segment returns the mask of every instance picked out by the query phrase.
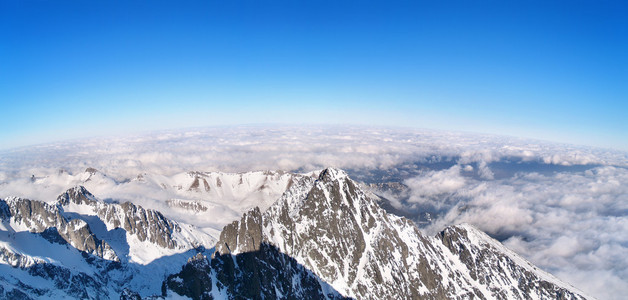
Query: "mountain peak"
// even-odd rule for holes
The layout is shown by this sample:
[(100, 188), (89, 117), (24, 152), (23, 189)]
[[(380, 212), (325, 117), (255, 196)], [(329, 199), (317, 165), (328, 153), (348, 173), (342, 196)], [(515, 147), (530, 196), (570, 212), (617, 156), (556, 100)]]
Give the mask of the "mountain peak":
[(343, 170), (332, 167), (328, 167), (320, 172), (318, 179), (318, 180), (326, 182), (329, 182), (348, 178), (348, 174), (344, 171)]
[(85, 204), (90, 205), (98, 202), (97, 198), (82, 185), (78, 185), (67, 190), (62, 194), (57, 197), (57, 201), (61, 206), (67, 205), (71, 203), (80, 204)]
[(99, 172), (100, 171), (92, 167), (87, 167), (89, 168), (86, 168), (84, 172), (93, 175)]

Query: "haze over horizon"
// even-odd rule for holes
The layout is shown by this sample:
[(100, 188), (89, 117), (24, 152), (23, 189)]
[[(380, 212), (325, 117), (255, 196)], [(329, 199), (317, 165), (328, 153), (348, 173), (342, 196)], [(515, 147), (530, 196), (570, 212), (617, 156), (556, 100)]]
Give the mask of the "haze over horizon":
[(628, 108), (628, 38), (628, 5), (620, 1), (541, 2), (505, 3), (485, 1), (473, 4), (460, 1), (436, 2), (371, 2), (365, 3), (321, 1), (310, 3), (236, 1), (228, 3), (193, 1), (178, 2), (42, 1), (7, 1), (0, 3), (0, 102), (4, 111), (0, 123), (0, 149), (78, 138), (177, 128), (251, 124), (345, 124), (410, 127), (498, 134), (617, 149), (628, 150), (628, 122), (624, 119)]

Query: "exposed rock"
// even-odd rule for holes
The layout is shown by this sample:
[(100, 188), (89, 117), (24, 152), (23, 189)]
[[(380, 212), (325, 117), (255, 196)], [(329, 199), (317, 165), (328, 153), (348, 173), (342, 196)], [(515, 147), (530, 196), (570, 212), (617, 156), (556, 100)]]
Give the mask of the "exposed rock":
[(262, 219), (260, 210), (257, 207), (245, 214), (240, 221), (236, 221), (224, 227), (220, 237), (220, 241), (216, 246), (216, 252), (220, 254), (235, 254), (243, 252), (250, 252), (259, 250), (262, 239), (261, 223)]
[(159, 212), (154, 210), (146, 209), (128, 202), (120, 204), (110, 204), (100, 201), (82, 186), (78, 186), (70, 189), (57, 198), (57, 202), (60, 207), (67, 206), (71, 204), (78, 205), (86, 205), (101, 219), (107, 224), (111, 224), (115, 228), (122, 228), (130, 234), (134, 235), (141, 241), (148, 241), (165, 248), (173, 249), (179, 246), (173, 236), (174, 232), (182, 231), (178, 224), (168, 219)]
[(177, 199), (170, 199), (166, 201), (166, 203), (169, 207), (185, 209), (194, 212), (205, 212), (209, 209), (199, 201), (189, 201)]
[(92, 175), (97, 174), (95, 173), (100, 172), (96, 169), (91, 167), (87, 167), (89, 168), (86, 168), (85, 173), (88, 173)]
[[(540, 270), (485, 234), (468, 225), (448, 227), (435, 237), (424, 236), (410, 220), (390, 214), (380, 207), (375, 195), (364, 191), (342, 171), (330, 168), (320, 172), (317, 177), (301, 176), (284, 177), (275, 188), (289, 187), (282, 196), (267, 209), (254, 208), (243, 215), (241, 219), (225, 226), (216, 245), (216, 251), (209, 259), (205, 250), (192, 250), (184, 255), (193, 255), (176, 275), (155, 274), (162, 297), (182, 295), (195, 299), (336, 299), (345, 297), (369, 299), (588, 299), (581, 292)], [(76, 266), (64, 266), (36, 255), (23, 254), (8, 246), (0, 246), (0, 262), (6, 267), (22, 271), (14, 277), (0, 276), (0, 298), (20, 299), (41, 298), (104, 298), (139, 299), (147, 293), (129, 288), (128, 282), (145, 273), (124, 273), (133, 270), (156, 271), (153, 265), (142, 269), (120, 261), (105, 239), (99, 239), (92, 231), (124, 234), (117, 242), (132, 237), (138, 246), (157, 245), (161, 249), (188, 249), (197, 242), (186, 225), (169, 220), (160, 213), (130, 203), (116, 204), (102, 202), (81, 186), (70, 189), (59, 196), (53, 205), (38, 201), (16, 198), (0, 199), (0, 218), (5, 229), (1, 233), (9, 242), (17, 231), (57, 250), (66, 248), (80, 255), (85, 261)], [(222, 182), (203, 173), (192, 173), (196, 178), (196, 188), (215, 193), (221, 186), (252, 183), (241, 175)], [(266, 172), (252, 186), (256, 192), (263, 192), (271, 186), (266, 176), (288, 176), (278, 172)], [(20, 281), (25, 276), (38, 279), (30, 282)], [(51, 286), (40, 287), (32, 282), (45, 282)]]
[(178, 245), (171, 235), (175, 231), (180, 231), (178, 225), (163, 216), (161, 213), (154, 210), (147, 210), (139, 206), (137, 206), (129, 202), (126, 202), (120, 205), (124, 221), (116, 218), (119, 214), (114, 213), (118, 206), (108, 206), (109, 210), (101, 211), (103, 216), (106, 220), (115, 224), (122, 223), (122, 227), (130, 234), (136, 235), (140, 241), (148, 241), (165, 248), (174, 248)]
[(96, 197), (92, 194), (83, 186), (77, 186), (72, 188), (71, 188), (57, 197), (57, 201), (61, 206), (65, 206), (71, 203), (79, 205), (93, 205), (97, 202)]
[(171, 290), (180, 295), (184, 295), (194, 299), (213, 299), (210, 293), (212, 287), (211, 272), (206, 271), (211, 269), (206, 257), (199, 253), (194, 257), (188, 260), (187, 264), (183, 266), (181, 271), (176, 274), (170, 275), (164, 283), (162, 290), (163, 296), (167, 296), (167, 290)]
[[(81, 251), (103, 258), (115, 261), (119, 259), (109, 244), (96, 238), (85, 221), (80, 219), (69, 219), (62, 215), (62, 211), (58, 205), (50, 205), (40, 201), (18, 198), (9, 198), (8, 201), (0, 200), (0, 203), (5, 203), (9, 208), (10, 217), (15, 223), (30, 229), (31, 232), (38, 233), (42, 233), (50, 228), (54, 228), (60, 237), (66, 242)], [(76, 201), (84, 201), (82, 197)], [(43, 234), (51, 234), (49, 232)]]
[(9, 207), (6, 202), (6, 201), (0, 199), (0, 220), (8, 220), (11, 216), (10, 208)]

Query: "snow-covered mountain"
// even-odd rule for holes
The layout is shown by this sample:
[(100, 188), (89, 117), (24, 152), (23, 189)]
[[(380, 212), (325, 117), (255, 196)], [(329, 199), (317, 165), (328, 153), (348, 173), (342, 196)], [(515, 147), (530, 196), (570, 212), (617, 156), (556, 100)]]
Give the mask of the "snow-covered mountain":
[(132, 182), (158, 187), (164, 190), (169, 191), (184, 199), (213, 203), (228, 203), (230, 207), (237, 210), (242, 209), (246, 211), (256, 206), (266, 209), (291, 185), (294, 178), (302, 175), (277, 171), (253, 171), (240, 173), (206, 172), (189, 172), (181, 173), (171, 176), (165, 176), (144, 173), (137, 176)]
[(106, 203), (98, 199), (83, 187), (79, 186), (68, 190), (49, 203), (21, 198), (9, 198), (0, 201), (0, 297), (45, 298), (117, 298), (126, 288), (142, 295), (150, 295), (159, 293), (163, 279), (169, 274), (178, 270), (191, 255), (215, 245), (215, 239), (191, 225), (180, 223), (170, 220), (157, 211), (145, 209), (131, 203)]
[[(265, 298), (298, 299), (469, 299), (589, 299), (583, 293), (539, 269), (482, 232), (469, 225), (449, 226), (434, 237), (425, 236), (411, 220), (389, 213), (378, 205), (383, 201), (353, 180), (342, 170), (330, 168), (305, 175), (278, 172), (218, 173), (188, 172), (169, 177), (147, 174), (128, 181), (116, 181), (95, 170), (87, 170), (81, 177), (81, 182), (120, 188), (133, 186), (178, 195), (167, 200), (165, 207), (189, 217), (190, 222), (175, 221), (158, 211), (127, 202), (119, 203), (109, 198), (97, 198), (82, 186), (73, 187), (47, 202), (13, 197), (0, 199), (0, 298), (60, 298), (127, 299), (188, 296), (193, 299), (256, 299)], [(233, 205), (233, 212), (248, 209), (239, 219), (224, 226), (217, 239), (192, 223), (199, 222), (195, 217), (220, 218), (218, 205)], [(39, 178), (40, 184), (51, 178)]]
[(342, 171), (330, 168), (322, 171), (317, 179), (305, 177), (295, 183), (266, 211), (254, 209), (244, 214), (241, 220), (225, 226), (216, 245), (216, 251), (212, 257), (195, 256), (178, 274), (170, 276), (165, 284), (165, 295), (179, 294), (198, 299), (226, 298), (337, 298), (348, 297), (362, 299), (581, 299), (588, 298), (577, 290), (534, 266), (480, 231), (468, 225), (448, 227), (435, 237), (424, 236), (410, 220), (389, 214), (379, 207), (371, 195), (366, 193)]
[[(73, 174), (64, 170), (46, 175), (34, 175), (30, 180), (20, 183), (48, 197), (55, 197), (71, 186), (81, 185), (103, 198), (138, 203), (145, 207), (158, 210), (171, 219), (182, 221), (196, 226), (217, 238), (223, 226), (238, 218), (245, 212), (255, 207), (259, 207), (264, 210), (280, 197), (293, 182), (304, 176), (311, 176), (311, 174), (297, 174), (279, 171), (255, 171), (239, 173), (209, 172), (185, 172), (167, 176), (161, 174), (143, 173), (131, 178), (114, 178), (94, 168), (88, 168), (83, 171)], [(19, 187), (14, 188), (19, 192)]]

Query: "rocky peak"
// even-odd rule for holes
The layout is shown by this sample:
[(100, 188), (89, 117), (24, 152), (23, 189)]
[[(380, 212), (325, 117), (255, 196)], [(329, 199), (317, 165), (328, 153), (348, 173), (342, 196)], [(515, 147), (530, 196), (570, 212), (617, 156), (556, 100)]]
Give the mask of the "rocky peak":
[(87, 167), (81, 176), (83, 182), (87, 182), (97, 178), (100, 180), (107, 178), (107, 175), (94, 168), (90, 167)]
[[(393, 261), (392, 256), (407, 257), (408, 249), (393, 226), (406, 225), (410, 224), (394, 218), (390, 218), (343, 171), (332, 168), (322, 170), (316, 181), (305, 180), (293, 186), (272, 206), (261, 216), (255, 211), (245, 214), (240, 222), (235, 222), (225, 227), (217, 247), (219, 253), (228, 253), (226, 248), (239, 250), (251, 248), (251, 241), (261, 241), (254, 244), (268, 244), (278, 248), (282, 252), (294, 258), (344, 295), (351, 297), (373, 295), (384, 298), (395, 295), (418, 295), (417, 287), (407, 288), (397, 294), (390, 294), (390, 291), (401, 287), (397, 284), (404, 281), (404, 277), (408, 270), (404, 263)], [(392, 274), (387, 281), (382, 277), (381, 270), (388, 270)], [(366, 273), (376, 276), (371, 278), (363, 278)], [(428, 272), (432, 278), (437, 276)]]
[(336, 181), (348, 178), (348, 174), (345, 171), (331, 167), (322, 170), (318, 176), (318, 180), (325, 182), (329, 182)]
[[(369, 227), (373, 224), (368, 224), (369, 220), (373, 213), (381, 213), (376, 211), (377, 206), (372, 198), (361, 190), (356, 182), (349, 178), (346, 172), (333, 168), (328, 168), (321, 171), (319, 176), (307, 193), (307, 196), (300, 199), (301, 204), (291, 208), (293, 210), (300, 210), (299, 214), (325, 222), (329, 221), (329, 217), (336, 215), (348, 223), (342, 225), (353, 224), (357, 231), (357, 226)], [(362, 224), (365, 220), (367, 223)]]
[[(161, 247), (166, 248), (174, 249), (180, 246), (174, 238), (174, 233), (182, 231), (178, 223), (168, 219), (159, 212), (154, 210), (146, 209), (140, 206), (137, 206), (129, 202), (125, 202), (119, 206), (110, 206), (111, 208), (98, 213), (107, 221), (111, 223), (116, 227), (122, 227), (130, 234), (134, 235), (141, 241), (148, 241)], [(121, 211), (121, 214), (116, 213), (116, 210)]]
[(92, 167), (87, 167), (89, 168), (86, 168), (84, 172), (89, 174), (92, 175), (93, 175), (99, 172), (98, 170)]
[(68, 205), (72, 203), (79, 205), (83, 204), (88, 205), (92, 205), (98, 202), (97, 198), (92, 194), (83, 186), (79, 185), (71, 188), (66, 191), (57, 197), (57, 203), (62, 206)]

